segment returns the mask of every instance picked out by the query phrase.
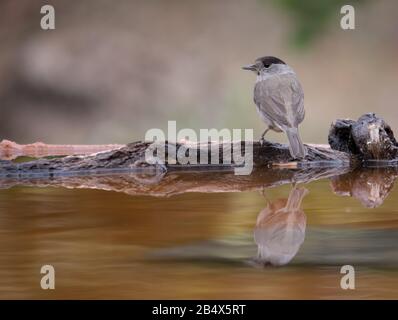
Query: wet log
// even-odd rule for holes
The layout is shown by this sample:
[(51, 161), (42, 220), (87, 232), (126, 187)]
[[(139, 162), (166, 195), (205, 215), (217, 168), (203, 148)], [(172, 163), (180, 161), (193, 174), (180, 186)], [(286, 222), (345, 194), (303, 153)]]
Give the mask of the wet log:
[(30, 144), (23, 145), (7, 140), (2, 140), (0, 143), (0, 159), (5, 160), (11, 160), (15, 159), (19, 157), (30, 157), (37, 158), (49, 156), (53, 156), (82, 155), (87, 155), (95, 153), (117, 149), (123, 147), (124, 145), (113, 144), (101, 145), (60, 145), (46, 144), (42, 142), (37, 142)]
[(360, 117), (357, 121), (351, 120), (344, 120), (340, 119), (335, 121), (331, 127), (328, 138), (331, 148), (337, 150), (352, 154), (362, 160), (369, 161), (381, 161), (396, 160), (398, 156), (398, 145), (391, 128), (382, 118), (378, 117), (373, 113), (369, 113)]
[[(151, 142), (135, 142), (114, 150), (87, 155), (76, 155), (53, 159), (42, 159), (21, 163), (10, 161), (0, 161), (0, 177), (18, 177), (22, 178), (31, 176), (46, 177), (97, 174), (101, 173), (154, 172), (163, 173), (178, 170), (193, 171), (232, 170), (252, 163), (254, 167), (263, 167), (270, 168), (281, 167), (293, 169), (298, 168), (318, 168), (337, 167), (342, 168), (355, 167), (366, 161), (386, 161), (390, 166), (397, 158), (397, 145), (391, 129), (384, 120), (372, 114), (366, 114), (357, 121), (347, 120), (338, 120), (332, 125), (329, 135), (329, 142), (331, 147), (307, 144), (308, 154), (306, 158), (299, 161), (291, 159), (288, 147), (280, 143), (244, 141), (216, 143), (164, 142), (164, 147), (148, 153), (155, 145)], [(195, 151), (193, 159), (195, 163), (183, 163), (173, 160), (172, 154), (188, 155)], [(236, 161), (245, 157), (245, 163)]]
[[(6, 177), (11, 176), (58, 176), (105, 173), (140, 172), (158, 171), (162, 172), (180, 170), (195, 171), (230, 170), (238, 167), (242, 167), (243, 163), (237, 163), (237, 152), (241, 158), (247, 156), (246, 161), (252, 161), (254, 167), (285, 167), (289, 168), (306, 167), (349, 167), (355, 159), (349, 154), (322, 146), (312, 145), (307, 145), (309, 155), (302, 161), (292, 160), (287, 146), (280, 143), (243, 141), (241, 142), (227, 142), (219, 144), (206, 144), (178, 143), (166, 142), (164, 146), (164, 154), (157, 154), (148, 158), (145, 153), (153, 144), (149, 142), (135, 142), (118, 149), (85, 156), (78, 155), (52, 159), (41, 159), (20, 163), (5, 161), (0, 161), (0, 176)], [(169, 161), (170, 149), (176, 154), (187, 151), (197, 149), (196, 164), (182, 164), (177, 161)], [(249, 144), (252, 150), (249, 154), (244, 152)], [(165, 163), (153, 163), (162, 158)], [(203, 163), (204, 153), (208, 162)], [(229, 155), (228, 159), (224, 159), (225, 155)]]

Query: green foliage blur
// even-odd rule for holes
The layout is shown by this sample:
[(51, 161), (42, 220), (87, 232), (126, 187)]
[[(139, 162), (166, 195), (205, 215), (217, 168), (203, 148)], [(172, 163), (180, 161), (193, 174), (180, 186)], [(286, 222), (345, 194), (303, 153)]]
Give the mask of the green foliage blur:
[(340, 8), (344, 5), (355, 5), (364, 3), (366, 0), (300, 0), (272, 0), (272, 3), (277, 7), (287, 12), (291, 16), (293, 23), (291, 34), (291, 40), (294, 46), (301, 48), (304, 48), (310, 45), (313, 40), (323, 32), (326, 28), (328, 23), (335, 15), (340, 13)]

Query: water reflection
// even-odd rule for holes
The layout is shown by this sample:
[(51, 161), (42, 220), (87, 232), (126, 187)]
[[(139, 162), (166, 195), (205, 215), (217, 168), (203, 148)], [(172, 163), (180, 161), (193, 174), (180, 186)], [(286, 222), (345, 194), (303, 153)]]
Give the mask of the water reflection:
[(398, 175), (396, 168), (362, 168), (364, 169), (354, 171), (349, 173), (331, 178), (331, 187), (334, 193), (340, 196), (349, 196), (354, 197), (359, 200), (362, 205), (368, 208), (376, 208), (383, 204), (384, 200), (386, 199), (393, 188), (396, 179)]
[(301, 207), (302, 201), (308, 191), (305, 187), (295, 187), (291, 190), (288, 198), (282, 198), (271, 202), (258, 214), (256, 225), (254, 232), (254, 240), (258, 247), (258, 254), (255, 260), (258, 264), (267, 265), (280, 266), (288, 264), (294, 257), (297, 253), (301, 245), (304, 241), (306, 225), (306, 216)]
[[(317, 189), (312, 189), (313, 197), (309, 202), (309, 212), (304, 213), (302, 206), (304, 199), (309, 192), (302, 184), (291, 187), (288, 197), (268, 200), (265, 207), (259, 212), (256, 222), (252, 221), (250, 225), (255, 224), (254, 231), (243, 234), (236, 234), (222, 238), (215, 238), (200, 242), (195, 242), (190, 244), (157, 250), (153, 257), (165, 259), (190, 261), (194, 260), (198, 263), (219, 262), (231, 263), (237, 262), (256, 267), (275, 266), (284, 266), (292, 263), (294, 258), (294, 264), (307, 265), (345, 263), (354, 263), (360, 264), (369, 263), (378, 264), (381, 260), (383, 265), (396, 265), (397, 261), (396, 248), (396, 236), (394, 229), (396, 218), (395, 209), (390, 206), (391, 220), (389, 226), (392, 230), (372, 229), (384, 219), (379, 210), (356, 210), (351, 208), (347, 211), (343, 201), (337, 201), (330, 197), (330, 190), (326, 183), (322, 183), (322, 197)], [(363, 206), (374, 208), (381, 205), (392, 190), (398, 172), (393, 168), (372, 168), (366, 169), (362, 168), (347, 174), (330, 178), (332, 191), (340, 196), (353, 196), (360, 200)], [(329, 226), (318, 229), (314, 224), (307, 226), (306, 214), (312, 214), (312, 218)], [(344, 225), (348, 224), (352, 227), (339, 229), (335, 225)], [(352, 216), (347, 216), (346, 212), (351, 212)], [(360, 227), (362, 223), (368, 228)]]
[[(359, 202), (332, 195), (328, 179), (292, 188), (273, 188), (266, 191), (271, 200), (267, 203), (260, 193), (261, 179), (240, 178), (238, 184), (232, 175), (213, 174), (212, 181), (200, 175), (167, 175), (163, 178), (181, 194), (169, 197), (137, 196), (137, 190), (143, 193), (152, 190), (152, 195), (163, 195), (167, 190), (166, 185), (150, 185), (145, 189), (134, 188), (134, 179), (126, 175), (97, 177), (91, 181), (67, 178), (63, 183), (51, 184), (52, 180), (42, 180), (42, 187), (22, 187), (0, 190), (0, 296), (10, 298), (169, 298), (240, 298), (255, 299), (263, 297), (274, 298), (315, 298), (346, 297), (398, 298), (398, 189), (392, 190), (389, 199), (382, 207), (366, 211)], [(368, 170), (333, 179), (334, 188), (348, 195), (366, 194), (368, 198), (385, 199), (394, 180), (394, 171)], [(42, 264), (54, 264), (60, 289), (50, 293), (38, 285), (39, 270)], [(348, 293), (340, 288), (340, 266), (346, 264), (356, 266), (359, 288)], [(131, 196), (117, 192), (103, 192), (108, 189), (117, 191), (131, 189)], [(67, 186), (71, 189), (44, 187), (49, 186)], [(102, 190), (86, 190), (92, 186)], [(192, 181), (196, 177), (196, 187)]]

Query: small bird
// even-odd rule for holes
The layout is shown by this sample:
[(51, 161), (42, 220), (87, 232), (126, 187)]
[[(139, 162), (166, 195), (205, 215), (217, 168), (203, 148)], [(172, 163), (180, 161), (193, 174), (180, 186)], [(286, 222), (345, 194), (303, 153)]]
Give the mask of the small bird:
[(246, 70), (254, 71), (257, 75), (254, 91), (254, 101), (257, 107), (257, 110), (261, 118), (268, 126), (261, 137), (261, 143), (263, 143), (265, 134), (270, 130), (278, 132), (285, 132), (289, 141), (289, 147), (290, 153), (293, 159), (301, 159), (305, 158), (307, 151), (300, 138), (298, 130), (298, 126), (303, 120), (305, 115), (304, 104), (304, 94), (300, 83), (295, 73), (292, 68), (280, 59), (272, 56), (266, 56), (257, 59), (254, 64), (242, 67)]

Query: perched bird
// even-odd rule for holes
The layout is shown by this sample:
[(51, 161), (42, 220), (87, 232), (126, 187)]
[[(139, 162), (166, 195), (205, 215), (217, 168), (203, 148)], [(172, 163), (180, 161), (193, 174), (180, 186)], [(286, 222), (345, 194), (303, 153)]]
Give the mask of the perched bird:
[(295, 159), (301, 159), (306, 156), (307, 151), (300, 138), (298, 130), (298, 126), (303, 120), (305, 115), (304, 104), (304, 95), (303, 90), (293, 69), (284, 62), (278, 58), (270, 56), (266, 56), (257, 59), (254, 64), (242, 67), (246, 70), (254, 71), (257, 75), (254, 91), (254, 101), (257, 107), (257, 110), (261, 118), (268, 126), (260, 138), (263, 143), (265, 134), (270, 130), (278, 132), (285, 132), (289, 141), (289, 148), (291, 156)]

